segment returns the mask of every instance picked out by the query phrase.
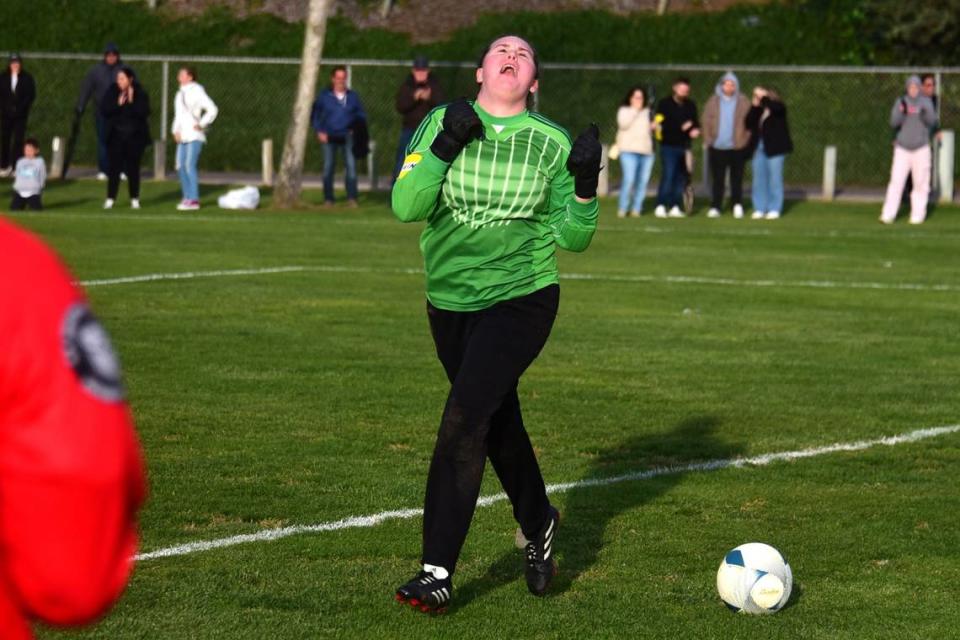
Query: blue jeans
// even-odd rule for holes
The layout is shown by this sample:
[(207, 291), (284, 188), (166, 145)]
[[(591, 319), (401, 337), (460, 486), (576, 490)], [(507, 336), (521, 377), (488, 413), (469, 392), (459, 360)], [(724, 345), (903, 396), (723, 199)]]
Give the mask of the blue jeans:
[(177, 144), (176, 156), (179, 178), (181, 185), (183, 200), (199, 201), (198, 171), (197, 166), (203, 144), (201, 140)]
[(356, 162), (353, 152), (353, 138), (352, 133), (348, 133), (344, 143), (330, 142), (323, 145), (324, 166), (323, 171), (323, 189), (325, 202), (334, 202), (334, 178), (337, 152), (342, 152), (345, 160), (346, 171), (345, 182), (348, 200), (357, 200), (357, 181)]
[(95, 127), (97, 139), (97, 162), (99, 173), (109, 174), (109, 156), (105, 138), (106, 132), (106, 120), (99, 112), (99, 107), (95, 105), (96, 110), (95, 115)]
[(685, 154), (685, 148), (681, 146), (661, 145), (660, 153), (661, 157), (661, 169), (662, 173), (657, 195), (657, 204), (669, 208), (674, 206), (682, 207), (682, 196), (686, 181)]
[(403, 162), (406, 156), (406, 150), (416, 130), (412, 129), (403, 128), (400, 133), (396, 155), (394, 168), (392, 176), (392, 181), (395, 181), (402, 168)]
[(765, 154), (762, 141), (756, 150), (752, 160), (753, 179), (752, 184), (752, 198), (753, 206), (756, 211), (767, 213), (771, 211), (782, 212), (784, 197), (783, 174), (784, 163), (786, 156), (782, 155), (770, 157)]
[(622, 171), (622, 180), (619, 198), (618, 210), (622, 212), (630, 211), (640, 213), (654, 162), (654, 156), (650, 154), (643, 154), (631, 152), (621, 152), (619, 157)]

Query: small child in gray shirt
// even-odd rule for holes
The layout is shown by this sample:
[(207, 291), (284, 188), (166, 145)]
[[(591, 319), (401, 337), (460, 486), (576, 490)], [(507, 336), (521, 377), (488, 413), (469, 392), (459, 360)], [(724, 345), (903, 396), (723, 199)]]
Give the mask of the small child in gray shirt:
[(28, 138), (24, 143), (24, 156), (18, 160), (15, 169), (15, 178), (13, 186), (13, 196), (10, 207), (11, 210), (24, 210), (28, 208), (32, 210), (42, 210), (41, 194), (45, 183), (47, 174), (44, 160), (39, 155), (39, 142), (33, 138)]

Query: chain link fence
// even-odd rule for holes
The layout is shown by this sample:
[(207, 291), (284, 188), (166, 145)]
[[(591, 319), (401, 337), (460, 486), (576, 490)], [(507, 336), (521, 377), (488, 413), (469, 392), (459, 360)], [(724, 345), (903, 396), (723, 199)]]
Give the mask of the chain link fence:
[[(785, 180), (790, 187), (821, 184), (824, 147), (837, 146), (837, 185), (843, 187), (883, 187), (889, 175), (892, 134), (888, 122), (890, 108), (911, 73), (928, 71), (937, 75), (942, 125), (951, 128), (960, 115), (960, 68), (920, 69), (891, 67), (887, 68), (734, 66), (745, 95), (757, 84), (777, 88), (786, 103), (795, 151), (786, 163)], [(169, 134), (178, 65), (191, 64), (198, 69), (199, 80), (221, 109), (201, 158), (201, 171), (261, 172), (261, 140), (273, 139), (278, 161), (296, 88), (299, 60), (294, 58), (245, 58), (146, 56), (129, 55), (122, 59), (135, 69), (152, 102), (152, 136), (167, 146), (167, 163), (172, 169), (173, 143)], [(677, 74), (691, 78), (691, 95), (700, 109), (728, 67), (720, 65), (649, 65), (545, 64), (542, 69), (536, 108), (576, 134), (591, 122), (600, 123), (603, 141), (611, 143), (616, 132), (615, 113), (628, 88), (637, 84), (652, 89), (657, 98), (667, 95)], [(358, 92), (368, 115), (371, 138), (376, 144), (374, 167), (379, 176), (390, 176), (401, 122), (394, 108), (394, 93), (409, 72), (410, 61), (330, 59), (320, 70), (320, 85), (326, 82), (332, 65), (347, 65), (352, 88)], [(24, 53), (24, 65), (37, 79), (38, 97), (30, 116), (29, 133), (39, 138), (46, 149), (54, 136), (67, 137), (83, 76), (100, 55)], [(450, 97), (476, 95), (473, 63), (436, 62), (431, 67)], [(95, 164), (94, 122), (88, 107), (73, 161), (75, 167)], [(319, 174), (323, 157), (318, 144), (310, 143), (306, 155), (306, 173)], [(610, 163), (612, 184), (619, 182), (619, 163)], [(697, 161), (696, 176), (701, 176), (703, 162)]]

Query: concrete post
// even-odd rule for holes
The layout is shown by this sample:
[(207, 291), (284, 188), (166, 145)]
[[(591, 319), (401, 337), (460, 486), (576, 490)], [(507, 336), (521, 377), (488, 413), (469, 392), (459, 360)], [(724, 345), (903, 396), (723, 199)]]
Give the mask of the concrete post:
[(367, 169), (370, 182), (370, 191), (374, 192), (378, 190), (378, 177), (375, 159), (376, 155), (376, 142), (373, 140), (369, 140), (369, 152), (367, 158)]
[(602, 160), (601, 170), (599, 175), (597, 196), (605, 196), (609, 195), (609, 151), (609, 144), (601, 144), (602, 152), (601, 156)]
[(822, 196), (825, 201), (834, 201), (836, 194), (836, 175), (837, 147), (832, 145), (825, 147), (824, 153)]
[(58, 135), (52, 139), (52, 155), (50, 177), (52, 179), (58, 179), (62, 177), (63, 173), (63, 167), (65, 155), (65, 146), (62, 139)]
[(261, 181), (264, 186), (273, 186), (273, 170), (274, 166), (273, 155), (273, 139), (264, 139), (262, 142), (262, 151), (261, 155), (262, 167), (262, 177)]
[(165, 180), (165, 162), (166, 148), (164, 140), (156, 140), (154, 143), (154, 180)]
[(160, 135), (160, 140), (166, 142), (168, 134), (167, 128), (168, 124), (169, 80), (169, 61), (165, 59), (162, 63), (161, 102), (161, 112)]
[(942, 203), (949, 203), (953, 201), (954, 195), (955, 142), (955, 130), (942, 130), (941, 136), (937, 170), (939, 178), (939, 201)]

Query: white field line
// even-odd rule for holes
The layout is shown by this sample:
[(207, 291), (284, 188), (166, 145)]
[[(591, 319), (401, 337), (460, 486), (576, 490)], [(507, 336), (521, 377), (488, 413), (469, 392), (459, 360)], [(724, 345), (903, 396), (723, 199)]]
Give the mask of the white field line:
[[(645, 480), (661, 476), (712, 471), (728, 468), (739, 468), (766, 465), (775, 462), (796, 460), (840, 452), (852, 452), (865, 450), (879, 445), (892, 446), (919, 441), (960, 431), (960, 424), (916, 430), (897, 435), (868, 440), (840, 443), (798, 450), (769, 453), (751, 457), (719, 459), (696, 463), (658, 467), (607, 478), (591, 478), (578, 481), (547, 485), (548, 494), (567, 492), (576, 489), (605, 486), (631, 481)], [(422, 509), (413, 508), (387, 511), (369, 515), (348, 517), (340, 520), (310, 525), (299, 525), (270, 529), (254, 533), (183, 544), (138, 554), (134, 559), (141, 561), (192, 554), (246, 543), (270, 541), (298, 535), (358, 528), (371, 528), (389, 520), (405, 520), (422, 516)], [(481, 497), (478, 501), (478, 506), (487, 506), (507, 500), (507, 496), (502, 493)]]
[[(797, 281), (764, 279), (749, 279), (672, 275), (630, 275), (575, 273), (561, 273), (560, 278), (566, 280), (636, 283), (699, 284), (705, 285), (778, 288), (856, 289), (934, 292), (960, 292), (960, 285), (945, 284), (864, 282), (823, 280), (801, 280)], [(292, 265), (277, 267), (150, 274), (80, 281), (79, 284), (87, 288), (125, 284), (159, 281), (301, 272), (354, 273), (368, 273), (410, 275), (422, 275), (424, 270), (415, 268), (375, 268), (339, 266), (321, 266)]]

